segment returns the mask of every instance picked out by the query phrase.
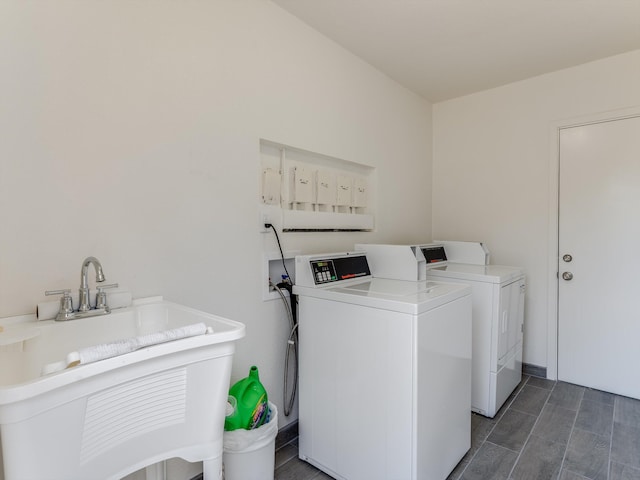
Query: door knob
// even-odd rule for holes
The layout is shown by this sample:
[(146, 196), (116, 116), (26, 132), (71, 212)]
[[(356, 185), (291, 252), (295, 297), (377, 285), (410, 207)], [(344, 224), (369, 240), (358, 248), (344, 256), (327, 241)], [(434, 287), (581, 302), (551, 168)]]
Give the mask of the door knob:
[(567, 263), (572, 261), (572, 256), (569, 254), (564, 254), (562, 258), (564, 262), (568, 262)]
[(573, 279), (573, 274), (570, 272), (563, 272), (562, 274), (562, 278), (567, 281), (569, 281)]

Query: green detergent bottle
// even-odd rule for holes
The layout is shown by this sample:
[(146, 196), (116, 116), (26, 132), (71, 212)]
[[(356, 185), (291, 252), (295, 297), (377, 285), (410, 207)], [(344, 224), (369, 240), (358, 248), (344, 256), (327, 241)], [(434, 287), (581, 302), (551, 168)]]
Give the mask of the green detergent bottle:
[(249, 430), (259, 427), (264, 423), (268, 413), (268, 402), (267, 393), (260, 381), (258, 369), (256, 366), (252, 366), (247, 377), (236, 382), (229, 390), (229, 402), (227, 414), (225, 421), (225, 430), (229, 431), (242, 428)]

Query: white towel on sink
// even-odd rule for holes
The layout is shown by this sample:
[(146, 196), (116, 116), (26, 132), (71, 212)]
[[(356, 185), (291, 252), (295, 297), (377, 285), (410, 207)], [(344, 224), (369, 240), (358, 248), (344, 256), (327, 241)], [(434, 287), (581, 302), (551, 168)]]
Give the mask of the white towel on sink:
[(48, 364), (43, 367), (42, 371), (42, 375), (48, 374), (81, 364), (86, 364), (91, 363), (132, 352), (146, 347), (190, 337), (201, 335), (208, 333), (213, 333), (213, 329), (207, 326), (203, 323), (198, 323), (179, 328), (148, 334), (84, 348), (68, 354), (65, 360)]
[(207, 326), (203, 323), (200, 323), (174, 329), (144, 335), (89, 347), (78, 350), (79, 360), (79, 364), (86, 364), (128, 353), (146, 347), (158, 344), (207, 333)]

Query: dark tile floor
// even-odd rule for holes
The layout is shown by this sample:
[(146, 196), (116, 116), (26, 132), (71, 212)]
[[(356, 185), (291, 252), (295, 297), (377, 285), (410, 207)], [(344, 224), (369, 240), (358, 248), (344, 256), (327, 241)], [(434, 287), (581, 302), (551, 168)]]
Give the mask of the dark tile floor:
[[(566, 383), (526, 376), (493, 420), (472, 414), (472, 447), (446, 480), (640, 480), (640, 401)], [(297, 440), (277, 450), (275, 480), (324, 480), (333, 478), (297, 458)]]

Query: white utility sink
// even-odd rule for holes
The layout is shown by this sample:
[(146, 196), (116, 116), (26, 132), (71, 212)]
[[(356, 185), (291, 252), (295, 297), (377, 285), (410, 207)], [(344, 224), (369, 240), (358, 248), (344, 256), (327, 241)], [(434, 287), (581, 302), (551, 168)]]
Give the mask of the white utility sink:
[[(0, 437), (2, 442), (5, 480), (49, 479), (82, 480), (89, 478), (117, 479), (151, 464), (173, 457), (179, 457), (191, 462), (203, 461), (204, 480), (220, 479), (224, 417), (235, 341), (245, 336), (244, 324), (155, 298), (135, 300), (131, 307), (114, 310), (108, 315), (65, 321), (36, 321), (35, 315), (0, 319)], [(214, 332), (149, 346), (126, 354), (42, 375), (45, 365), (64, 360), (69, 353), (92, 346), (192, 325), (202, 322)]]

